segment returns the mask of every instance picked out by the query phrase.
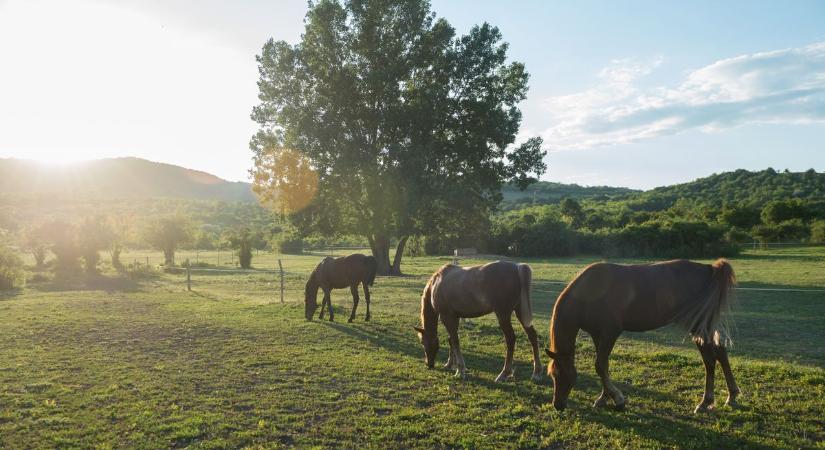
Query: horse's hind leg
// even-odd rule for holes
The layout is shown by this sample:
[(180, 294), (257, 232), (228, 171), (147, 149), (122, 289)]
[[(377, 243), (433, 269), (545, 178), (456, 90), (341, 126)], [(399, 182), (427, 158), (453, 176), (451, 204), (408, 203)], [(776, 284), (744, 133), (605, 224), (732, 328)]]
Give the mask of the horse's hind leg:
[(366, 305), (366, 312), (365, 321), (369, 321), (371, 317), (370, 308), (370, 294), (368, 286), (366, 282), (364, 282), (363, 285), (364, 292)]
[(706, 370), (705, 387), (702, 401), (695, 408), (694, 413), (705, 412), (714, 409), (714, 384), (716, 360), (716, 355), (714, 349), (714, 345), (710, 343), (703, 343), (695, 342), (699, 350)]
[[(598, 342), (596, 360), (596, 370), (603, 384), (603, 396), (605, 392), (613, 399), (615, 405), (618, 410), (624, 410), (625, 406), (625, 399), (621, 391), (611, 382), (609, 374), (609, 356), (619, 335), (618, 332), (614, 334), (602, 334), (597, 338)], [(599, 406), (599, 400), (597, 400), (596, 406)]]
[(531, 379), (536, 382), (540, 381), (542, 377), (542, 367), (540, 357), (538, 339), (537, 333), (533, 325), (525, 326), (524, 321), (522, 320), (520, 308), (516, 308), (516, 314), (521, 324), (527, 335), (533, 350), (533, 372)]
[(353, 305), (350, 317), (348, 319), (348, 323), (350, 323), (354, 320), (359, 301), (358, 286), (357, 284), (351, 286), (351, 291), (353, 298)]
[(497, 313), (497, 316), (500, 327), (504, 335), (506, 347), (505, 361), (503, 369), (496, 379), (495, 382), (502, 382), (507, 380), (513, 378), (513, 357), (515, 342), (515, 334), (512, 326), (510, 314)]
[(734, 408), (738, 406), (736, 399), (741, 392), (737, 385), (732, 372), (728, 358), (727, 349), (723, 346), (715, 346), (715, 350), (716, 360), (719, 362), (724, 374), (728, 390), (728, 396), (726, 400), (726, 405)]
[(441, 314), (441, 320), (447, 330), (449, 335), (450, 351), (454, 361), (457, 370), (456, 371), (455, 376), (463, 379), (467, 379), (466, 370), (466, 365), (460, 350), (458, 331), (458, 319), (454, 316), (446, 314)]

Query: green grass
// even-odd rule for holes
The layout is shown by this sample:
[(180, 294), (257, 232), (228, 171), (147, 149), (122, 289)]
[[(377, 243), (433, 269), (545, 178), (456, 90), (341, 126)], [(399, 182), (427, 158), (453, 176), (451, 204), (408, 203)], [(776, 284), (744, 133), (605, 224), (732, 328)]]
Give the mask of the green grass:
[[(373, 290), (373, 321), (363, 323), (363, 298), (356, 323), (345, 323), (352, 302), (344, 289), (333, 294), (337, 323), (303, 320), (302, 293), (304, 278), (319, 257), (283, 257), (287, 275), (285, 305), (278, 302), (278, 278), (272, 273), (193, 273), (193, 292), (187, 292), (182, 274), (120, 275), (109, 271), (98, 277), (30, 282), (24, 290), (0, 296), (0, 448), (37, 447), (180, 447), (211, 448), (264, 447), (372, 447), (727, 448), (741, 447), (792, 448), (825, 447), (825, 292), (739, 291), (738, 297), (736, 345), (731, 352), (732, 365), (743, 393), (739, 411), (721, 407), (706, 416), (691, 413), (701, 396), (704, 372), (698, 352), (682, 333), (670, 327), (647, 333), (627, 333), (620, 339), (611, 359), (611, 373), (628, 398), (628, 412), (590, 407), (600, 389), (593, 369), (594, 349), (587, 335), (580, 335), (578, 363), (580, 377), (567, 411), (559, 415), (551, 406), (552, 382), (531, 383), (529, 346), (523, 333), (517, 330), (516, 381), (502, 384), (492, 382), (503, 363), (503, 339), (493, 317), (479, 318), (460, 332), (471, 377), (466, 381), (456, 380), (449, 371), (426, 369), (412, 325), (417, 324), (420, 294), (427, 276), (448, 258), (404, 259), (405, 277), (379, 277)], [(749, 251), (732, 261), (742, 287), (825, 289), (825, 248)], [(546, 343), (550, 308), (562, 285), (594, 257), (530, 260), (535, 275), (534, 311), (543, 347)], [(267, 270), (277, 266), (277, 255), (261, 255), (252, 264)], [(715, 397), (725, 399), (724, 382), (719, 372)], [(446, 331), (441, 330), (442, 347), (446, 348)]]

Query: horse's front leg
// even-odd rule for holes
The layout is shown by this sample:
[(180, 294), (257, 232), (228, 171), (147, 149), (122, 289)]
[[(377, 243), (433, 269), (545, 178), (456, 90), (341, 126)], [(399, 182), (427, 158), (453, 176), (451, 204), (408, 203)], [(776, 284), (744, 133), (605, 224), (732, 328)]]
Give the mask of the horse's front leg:
[(322, 309), (321, 314), (322, 314), (319, 318), (323, 319), (323, 313), (324, 305), (328, 305), (329, 315), (329, 321), (334, 321), (334, 315), (333, 308), (331, 302), (331, 290), (324, 290), (324, 298), (322, 302)]
[(601, 334), (594, 342), (598, 340), (596, 360), (596, 371), (600, 378), (603, 386), (603, 391), (599, 398), (593, 406), (606, 406), (606, 401), (605, 394), (609, 395), (613, 400), (617, 410), (624, 410), (626, 403), (625, 398), (619, 389), (612, 383), (609, 373), (609, 356), (619, 335), (618, 333)]
[(454, 354), (454, 350), (452, 345), (452, 341), (451, 340), (450, 345), (448, 359), (446, 363), (443, 366), (444, 369), (453, 369), (456, 365)]
[(697, 348), (699, 349), (706, 371), (704, 395), (701, 402), (695, 408), (694, 413), (706, 412), (714, 409), (714, 389), (716, 358), (715, 352), (712, 343), (705, 343), (701, 344), (696, 342)]
[(352, 323), (355, 317), (359, 301), (358, 287), (357, 283), (351, 286), (351, 293), (353, 297), (353, 305), (351, 313), (348, 319), (348, 323)]
[(500, 327), (504, 335), (506, 347), (505, 360), (504, 366), (501, 372), (494, 381), (498, 382), (502, 382), (513, 378), (513, 357), (515, 342), (515, 334), (512, 327), (511, 318), (510, 314), (497, 313), (497, 316)]
[(446, 314), (441, 314), (441, 320), (448, 332), (451, 351), (451, 356), (455, 357), (454, 364), (457, 370), (456, 371), (455, 376), (463, 379), (467, 379), (466, 369), (466, 365), (460, 350), (458, 331), (458, 318), (454, 316)]

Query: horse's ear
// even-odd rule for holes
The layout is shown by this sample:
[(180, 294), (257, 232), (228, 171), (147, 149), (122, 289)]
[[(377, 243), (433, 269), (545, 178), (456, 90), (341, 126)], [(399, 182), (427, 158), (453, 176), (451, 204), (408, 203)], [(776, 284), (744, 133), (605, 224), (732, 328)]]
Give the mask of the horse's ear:
[(418, 326), (413, 326), (414, 329), (420, 334), (424, 334), (424, 329)]
[(557, 359), (558, 355), (550, 350), (549, 348), (545, 348), (545, 351), (548, 357), (549, 357), (552, 359)]

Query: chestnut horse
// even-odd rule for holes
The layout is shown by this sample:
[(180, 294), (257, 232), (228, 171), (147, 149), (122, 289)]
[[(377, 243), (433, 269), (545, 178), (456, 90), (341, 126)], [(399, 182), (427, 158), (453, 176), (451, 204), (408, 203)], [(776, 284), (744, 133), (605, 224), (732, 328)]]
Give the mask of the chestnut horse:
[(425, 350), (425, 360), (428, 367), (433, 369), (438, 350), (438, 338), (437, 331), (439, 318), (449, 333), (450, 353), (444, 368), (457, 368), (456, 377), (466, 378), (466, 365), (459, 345), (458, 328), (459, 318), (474, 318), (494, 312), (505, 338), (506, 350), (504, 367), (495, 382), (501, 382), (513, 377), (513, 355), (515, 343), (515, 335), (511, 322), (511, 314), (515, 312), (530, 341), (533, 351), (533, 381), (541, 379), (541, 368), (537, 334), (532, 323), (532, 308), (530, 298), (530, 289), (532, 274), (529, 265), (500, 261), (495, 261), (484, 265), (465, 268), (450, 264), (444, 265), (432, 275), (423, 292), (421, 303), (421, 327), (414, 327)]
[(740, 392), (731, 370), (726, 349), (730, 342), (725, 315), (729, 309), (729, 296), (736, 282), (733, 269), (725, 259), (719, 259), (711, 265), (682, 260), (664, 262), (647, 265), (622, 265), (606, 263), (594, 263), (584, 269), (562, 292), (555, 303), (550, 328), (550, 348), (546, 353), (553, 359), (547, 370), (554, 383), (553, 405), (558, 410), (563, 410), (576, 379), (576, 371), (574, 361), (575, 343), (579, 328), (590, 334), (596, 348), (596, 371), (604, 387), (594, 406), (605, 406), (609, 396), (620, 411), (625, 407), (625, 398), (609, 378), (608, 358), (619, 335), (624, 331), (643, 331), (652, 330), (674, 322), (685, 328), (691, 335), (702, 356), (706, 372), (704, 396), (694, 412), (710, 410), (714, 405), (714, 379), (716, 362), (720, 364), (724, 373), (728, 389), (727, 405), (736, 406), (736, 398)]
[(368, 286), (373, 285), (376, 274), (377, 264), (374, 257), (361, 254), (354, 254), (337, 258), (325, 257), (317, 266), (311, 274), (305, 288), (305, 316), (307, 320), (311, 320), (317, 307), (317, 292), (319, 288), (323, 290), (324, 296), (322, 302), (319, 319), (323, 319), (325, 306), (329, 306), (329, 320), (334, 321), (333, 308), (331, 304), (331, 290), (349, 287), (353, 297), (353, 307), (348, 322), (352, 322), (355, 317), (357, 307), (359, 302), (358, 285), (362, 283), (366, 302), (366, 313), (365, 320), (369, 321), (371, 317), (370, 310), (370, 294)]

